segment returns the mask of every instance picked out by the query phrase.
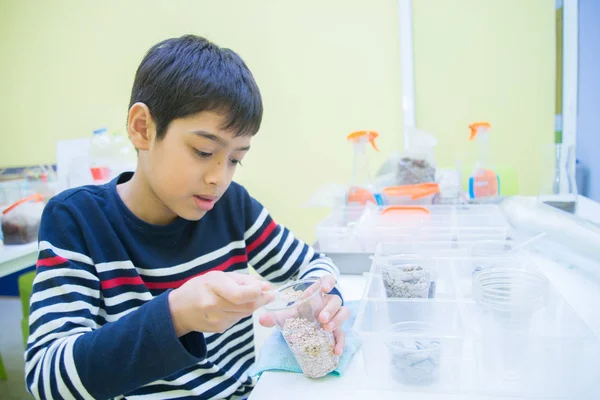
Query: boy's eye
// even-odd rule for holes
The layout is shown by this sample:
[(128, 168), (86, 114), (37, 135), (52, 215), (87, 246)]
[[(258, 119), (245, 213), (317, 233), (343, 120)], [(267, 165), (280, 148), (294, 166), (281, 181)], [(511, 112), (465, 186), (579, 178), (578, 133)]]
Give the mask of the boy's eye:
[(207, 158), (211, 156), (213, 154), (211, 153), (206, 152), (196, 149), (194, 149), (197, 155), (198, 155), (202, 158)]
[(231, 164), (236, 165), (241, 165), (241, 161), (240, 160), (232, 159), (230, 160)]

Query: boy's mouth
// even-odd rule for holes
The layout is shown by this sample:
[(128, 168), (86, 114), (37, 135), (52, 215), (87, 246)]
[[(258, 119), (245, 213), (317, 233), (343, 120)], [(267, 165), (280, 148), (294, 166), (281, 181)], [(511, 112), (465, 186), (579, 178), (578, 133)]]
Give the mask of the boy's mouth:
[(207, 211), (211, 210), (216, 202), (217, 198), (217, 196), (202, 195), (194, 195), (194, 200), (198, 208), (203, 209), (201, 210)]

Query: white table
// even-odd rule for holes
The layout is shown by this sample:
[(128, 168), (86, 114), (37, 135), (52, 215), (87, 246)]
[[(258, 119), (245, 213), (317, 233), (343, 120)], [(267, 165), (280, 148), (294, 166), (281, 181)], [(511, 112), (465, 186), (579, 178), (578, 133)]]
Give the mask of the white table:
[(587, 219), (595, 223), (600, 224), (600, 204), (590, 199), (583, 196), (578, 196), (577, 215)]
[[(336, 377), (329, 376), (316, 380), (311, 380), (300, 374), (283, 372), (265, 372), (260, 379), (249, 400), (304, 400), (308, 398), (319, 398), (353, 400), (399, 398), (410, 400), (426, 399), (430, 400), (475, 399), (467, 395), (459, 395), (412, 393), (407, 392), (399, 393), (384, 391), (375, 391), (365, 386), (365, 371), (362, 353), (359, 351), (354, 357), (350, 366), (343, 377)], [(587, 279), (577, 271), (568, 269), (551, 261), (543, 260), (538, 258), (541, 267), (553, 284), (596, 334), (600, 335), (600, 303), (600, 287), (595, 283)], [(340, 286), (347, 300), (356, 300), (360, 299), (365, 282), (365, 278), (357, 275), (343, 275), (340, 279)], [(500, 399), (500, 397), (486, 397), (480, 396), (476, 399)], [(511, 400), (518, 400), (512, 396)]]
[(33, 242), (25, 245), (6, 245), (0, 248), (0, 278), (6, 276), (24, 269), (35, 264), (37, 260), (38, 250), (38, 242)]
[[(365, 384), (366, 374), (362, 354), (360, 350), (354, 357), (350, 366), (343, 377), (328, 376), (317, 380), (310, 380), (301, 374), (282, 372), (264, 372), (249, 400), (306, 400), (306, 398), (352, 400), (401, 398), (407, 400), (435, 400), (500, 399), (500, 397), (492, 397), (461, 395), (412, 393), (408, 392), (398, 393), (381, 390), (368, 389)], [(540, 267), (556, 288), (594, 332), (600, 336), (600, 285), (590, 280), (576, 270), (570, 270), (559, 264), (535, 255)], [(341, 289), (346, 300), (360, 300), (366, 281), (364, 277), (356, 275), (343, 275), (340, 279)], [(600, 224), (600, 205), (581, 196), (579, 204), (578, 214)], [(512, 396), (512, 400), (518, 399)]]

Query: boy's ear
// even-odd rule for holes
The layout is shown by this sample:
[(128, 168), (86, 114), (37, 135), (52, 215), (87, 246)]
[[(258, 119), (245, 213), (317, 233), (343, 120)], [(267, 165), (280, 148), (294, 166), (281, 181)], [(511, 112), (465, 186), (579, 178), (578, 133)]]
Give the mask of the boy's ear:
[(156, 128), (151, 116), (149, 108), (143, 103), (139, 102), (134, 104), (133, 104), (129, 111), (128, 120), (128, 131), (129, 137), (132, 143), (137, 150), (149, 150), (150, 144), (156, 133)]

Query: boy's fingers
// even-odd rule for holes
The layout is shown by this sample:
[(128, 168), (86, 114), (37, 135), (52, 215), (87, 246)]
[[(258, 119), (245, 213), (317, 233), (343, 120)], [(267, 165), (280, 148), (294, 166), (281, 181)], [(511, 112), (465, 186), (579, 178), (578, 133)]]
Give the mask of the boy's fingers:
[(343, 352), (345, 345), (345, 336), (342, 329), (337, 329), (333, 332), (334, 334), (335, 342), (334, 353), (339, 356), (341, 356)]
[(336, 281), (335, 277), (332, 275), (326, 275), (321, 278), (321, 286), (322, 290), (324, 293), (328, 293), (335, 287)]
[(241, 304), (237, 304), (230, 302), (223, 309), (228, 312), (232, 312), (245, 313), (247, 317), (247, 315), (251, 314), (255, 311), (274, 300), (275, 296), (272, 292), (263, 292), (259, 298), (254, 301), (248, 302)]
[(252, 285), (257, 284), (261, 286), (264, 291), (269, 290), (271, 286), (270, 282), (264, 280), (256, 276), (251, 275), (232, 272), (233, 273), (228, 273), (229, 278), (230, 277), (240, 285)]
[[(336, 315), (342, 304), (340, 297), (336, 295), (331, 295), (325, 297), (326, 304), (319, 316), (319, 321), (322, 323), (329, 323), (335, 315)], [(331, 327), (330, 331), (336, 328), (335, 327)]]
[(341, 307), (337, 312), (330, 322), (329, 322), (325, 325), (325, 329), (329, 331), (333, 331), (336, 329), (341, 328), (343, 324), (350, 316), (350, 311), (349, 309), (345, 307)]
[(259, 317), (259, 322), (262, 326), (267, 327), (273, 327), (275, 324), (275, 322), (273, 318), (270, 314), (265, 314)]
[(263, 293), (261, 284), (257, 283), (250, 284), (250, 283), (243, 285), (237, 283), (236, 280), (227, 276), (227, 278), (211, 282), (211, 286), (215, 293), (221, 297), (234, 304), (239, 305), (259, 300)]

